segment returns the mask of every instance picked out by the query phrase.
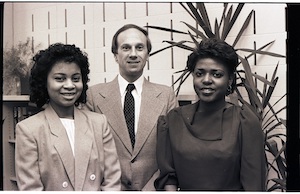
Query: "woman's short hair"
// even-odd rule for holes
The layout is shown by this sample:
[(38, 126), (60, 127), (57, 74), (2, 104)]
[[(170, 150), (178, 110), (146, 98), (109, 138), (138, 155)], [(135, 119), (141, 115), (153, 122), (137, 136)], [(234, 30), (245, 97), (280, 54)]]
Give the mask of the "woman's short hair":
[(87, 54), (83, 52), (77, 47), (75, 45), (71, 45), (59, 43), (51, 44), (46, 50), (40, 50), (33, 58), (33, 67), (31, 68), (30, 81), (30, 101), (36, 103), (37, 107), (41, 107), (49, 101), (49, 95), (47, 89), (47, 78), (49, 73), (54, 65), (59, 62), (75, 63), (79, 66), (82, 75), (83, 89), (82, 93), (75, 103), (76, 107), (80, 103), (86, 103), (86, 92), (88, 88), (87, 84), (89, 80), (88, 75), (90, 71), (89, 68), (89, 64)]
[(236, 68), (239, 64), (238, 60), (238, 56), (234, 48), (225, 42), (214, 38), (208, 38), (210, 39), (202, 40), (194, 51), (188, 56), (187, 63), (187, 69), (191, 72), (193, 72), (197, 63), (200, 59), (209, 58), (213, 59), (224, 65), (227, 69), (229, 73), (229, 75), (233, 75), (233, 82), (231, 86), (232, 88), (231, 94), (236, 86), (236, 74), (235, 76)]
[(152, 46), (150, 39), (148, 35), (148, 32), (144, 29), (134, 24), (127, 24), (125, 25), (118, 30), (114, 35), (112, 41), (112, 45), (111, 50), (113, 54), (117, 54), (118, 52), (118, 43), (117, 39), (120, 33), (121, 33), (127, 30), (132, 28), (136, 29), (140, 31), (146, 36), (147, 45), (148, 55), (151, 52)]

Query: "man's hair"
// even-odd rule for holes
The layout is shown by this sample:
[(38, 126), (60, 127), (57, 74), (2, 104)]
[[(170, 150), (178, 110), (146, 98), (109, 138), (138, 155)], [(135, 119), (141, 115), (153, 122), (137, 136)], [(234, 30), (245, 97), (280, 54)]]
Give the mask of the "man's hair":
[(113, 54), (117, 54), (118, 46), (117, 37), (118, 39), (119, 34), (129, 29), (131, 29), (133, 28), (138, 30), (142, 32), (146, 37), (147, 43), (147, 45), (148, 55), (151, 51), (152, 47), (150, 39), (148, 35), (148, 32), (144, 29), (134, 24), (127, 24), (125, 25), (118, 30), (113, 37), (112, 41), (112, 45), (111, 50)]

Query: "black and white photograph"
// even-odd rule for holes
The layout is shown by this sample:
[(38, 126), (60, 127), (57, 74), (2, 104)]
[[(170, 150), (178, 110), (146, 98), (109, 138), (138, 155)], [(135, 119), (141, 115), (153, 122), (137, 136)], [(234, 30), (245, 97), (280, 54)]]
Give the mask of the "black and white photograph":
[(275, 192), (300, 191), (299, 102), (300, 29), (297, 25), (300, 18), (300, 4), (279, 2), (220, 2), (114, 1), (5, 1), (1, 4), (2, 64), (2, 131), (1, 135), (2, 167), (1, 171), (2, 177), (1, 190), (6, 191), (188, 191), (230, 192), (235, 191)]

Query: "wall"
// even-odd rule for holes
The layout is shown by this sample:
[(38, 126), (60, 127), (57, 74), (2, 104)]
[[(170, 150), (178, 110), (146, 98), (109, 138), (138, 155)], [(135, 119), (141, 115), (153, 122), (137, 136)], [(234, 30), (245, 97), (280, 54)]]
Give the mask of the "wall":
[[(118, 71), (118, 66), (115, 62), (112, 54), (110, 50), (112, 37), (116, 30), (126, 23), (134, 23), (141, 26), (150, 25), (154, 25), (187, 31), (187, 27), (180, 21), (184, 21), (190, 24), (194, 24), (193, 20), (186, 12), (179, 3), (173, 3), (167, 2), (159, 3), (153, 2), (127, 3), (123, 2), (113, 3), (103, 2), (81, 3), (72, 2), (66, 3), (39, 3), (15, 2), (13, 3), (5, 3), (5, 31), (4, 38), (5, 48), (16, 44), (20, 41), (25, 41), (28, 37), (33, 40), (34, 46), (41, 44), (39, 48), (44, 49), (50, 44), (56, 42), (75, 44), (87, 52), (91, 63), (90, 85), (111, 80), (115, 77)], [(286, 51), (285, 10), (286, 5), (273, 3), (265, 4), (261, 4), (246, 3), (237, 24), (230, 33), (227, 42), (232, 43), (240, 27), (251, 10), (255, 11), (255, 16), (251, 20), (249, 27), (243, 36), (236, 48), (258, 48), (267, 43), (276, 40), (267, 50), (273, 52), (285, 55)], [(188, 52), (178, 48), (174, 48), (173, 50), (169, 49), (150, 57), (149, 62), (145, 68), (144, 75), (151, 81), (171, 86), (174, 81), (179, 75), (173, 73), (184, 68), (186, 63)], [(254, 71), (263, 76), (267, 73), (273, 72), (277, 62), (279, 66), (278, 72), (279, 81), (274, 92), (273, 102), (277, 101), (286, 91), (286, 63), (285, 58), (266, 57), (262, 57), (258, 55), (255, 62), (252, 58), (249, 63), (254, 64), (252, 68)], [(174, 34), (172, 38), (170, 33), (149, 29), (149, 33), (153, 46), (153, 52), (169, 44), (161, 42), (164, 40), (170, 40), (179, 41), (183, 39), (190, 39), (187, 36)], [(215, 17), (220, 18), (223, 8), (223, 3), (205, 3), (212, 23)], [(190, 77), (183, 86), (179, 95), (194, 95), (191, 79)], [(277, 107), (283, 107), (285, 102), (283, 100)], [(285, 118), (285, 111), (279, 116)]]

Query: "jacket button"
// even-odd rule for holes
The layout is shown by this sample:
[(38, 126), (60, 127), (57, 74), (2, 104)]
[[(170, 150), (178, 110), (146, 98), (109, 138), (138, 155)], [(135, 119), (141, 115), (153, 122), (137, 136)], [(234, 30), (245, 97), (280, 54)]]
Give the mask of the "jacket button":
[(96, 177), (95, 174), (91, 174), (90, 176), (90, 180), (93, 180), (91, 181), (95, 180)]
[(127, 184), (129, 186), (131, 186), (131, 182), (129, 180)]
[(64, 188), (68, 187), (68, 181), (67, 183), (66, 181), (62, 183), (62, 187)]

